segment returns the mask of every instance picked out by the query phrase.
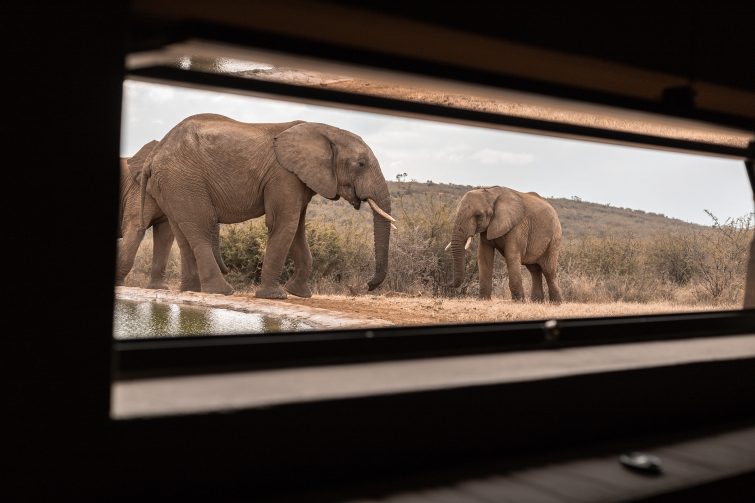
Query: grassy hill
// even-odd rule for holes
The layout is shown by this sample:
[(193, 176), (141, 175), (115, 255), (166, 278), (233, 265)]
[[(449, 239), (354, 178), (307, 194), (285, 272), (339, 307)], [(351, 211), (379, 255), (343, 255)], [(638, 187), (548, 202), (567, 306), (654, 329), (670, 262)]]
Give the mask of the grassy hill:
[[(690, 230), (700, 230), (706, 227), (658, 214), (634, 209), (616, 207), (573, 199), (557, 198), (547, 198), (559, 215), (565, 238), (613, 234), (632, 235), (642, 239), (661, 234)], [(392, 198), (392, 213), (401, 222), (420, 220), (443, 220), (450, 215), (437, 215), (439, 213), (450, 213), (452, 219), (458, 202), (466, 192), (478, 187), (462, 185), (421, 182), (403, 182), (389, 181), (388, 185)], [(345, 201), (329, 201), (319, 197), (315, 197), (309, 207), (308, 219), (340, 222), (353, 220), (355, 213)], [(365, 204), (357, 218), (371, 223), (371, 212)]]

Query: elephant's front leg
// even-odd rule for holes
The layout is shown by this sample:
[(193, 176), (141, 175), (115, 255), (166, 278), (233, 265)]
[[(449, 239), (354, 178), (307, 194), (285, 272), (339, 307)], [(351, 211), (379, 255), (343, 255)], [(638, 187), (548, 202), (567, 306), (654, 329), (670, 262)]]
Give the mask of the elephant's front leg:
[(301, 297), (308, 298), (312, 296), (308, 283), (312, 268), (312, 256), (306, 239), (305, 226), (305, 221), (306, 207), (300, 215), (298, 226), (290, 250), (290, 254), (294, 263), (294, 275), (286, 284), (284, 288), (289, 293)]
[(495, 248), (491, 242), (481, 235), (478, 250), (479, 288), (480, 286), (480, 298), (485, 299), (490, 299), (492, 294), (492, 282)]
[(174, 236), (168, 220), (153, 226), (153, 248), (151, 278), (147, 288), (154, 289), (168, 289), (165, 278), (165, 273), (169, 256), (174, 239)]
[(299, 220), (299, 209), (292, 216), (290, 211), (277, 212), (271, 211), (266, 211), (266, 222), (268, 229), (268, 240), (263, 260), (261, 279), (261, 284), (255, 292), (255, 297), (275, 299), (284, 299), (288, 296), (279, 283), (282, 270), (298, 228)]

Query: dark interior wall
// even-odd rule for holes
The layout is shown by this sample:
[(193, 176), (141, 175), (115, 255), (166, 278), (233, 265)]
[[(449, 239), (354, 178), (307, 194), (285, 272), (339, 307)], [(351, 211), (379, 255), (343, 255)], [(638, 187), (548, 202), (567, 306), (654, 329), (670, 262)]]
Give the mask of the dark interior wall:
[(22, 500), (33, 501), (79, 489), (91, 495), (107, 463), (104, 438), (108, 409), (112, 304), (116, 235), (120, 109), (123, 62), (122, 44), (126, 7), (123, 1), (96, 3), (12, 3), (3, 5), (4, 65), (3, 122), (4, 166), (8, 176), (4, 199), (13, 221), (4, 227), (2, 240), (6, 249), (4, 312), (11, 315), (2, 338), (12, 343), (2, 351), (10, 396), (3, 399), (7, 444), (3, 447), (5, 491), (21, 490)]
[(676, 8), (644, 2), (578, 6), (573, 3), (554, 5), (479, 1), (465, 2), (463, 9), (456, 4), (441, 5), (433, 2), (396, 2), (333, 0), (334, 4), (359, 7), (385, 14), (393, 14), (416, 20), (555, 50), (605, 59), (710, 82), (750, 90), (755, 86), (755, 66), (743, 64), (748, 47), (752, 48), (752, 23), (755, 18), (755, 8), (745, 2), (735, 6), (705, 2), (680, 3)]

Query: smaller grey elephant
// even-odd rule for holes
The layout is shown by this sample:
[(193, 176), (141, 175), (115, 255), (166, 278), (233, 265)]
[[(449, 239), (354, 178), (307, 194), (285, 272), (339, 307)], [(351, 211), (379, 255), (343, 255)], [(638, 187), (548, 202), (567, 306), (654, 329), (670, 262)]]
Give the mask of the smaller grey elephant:
[(452, 286), (457, 287), (462, 283), (465, 252), (475, 234), (480, 234), (480, 244), (478, 250), (480, 298), (490, 298), (492, 291), (492, 278), (495, 250), (499, 251), (506, 261), (509, 278), (509, 286), (513, 299), (519, 301), (525, 300), (520, 266), (525, 264), (532, 277), (531, 300), (544, 301), (542, 275), (546, 278), (550, 302), (560, 303), (562, 299), (556, 275), (558, 258), (562, 239), (562, 230), (557, 212), (547, 201), (534, 192), (523, 193), (506, 187), (490, 187), (468, 191), (463, 197), (457, 209), (452, 239), (447, 248), (451, 248), (453, 254), (454, 276)]
[[(141, 177), (144, 161), (159, 142), (153, 140), (145, 145), (131, 158), (120, 158), (120, 182), (119, 225), (116, 279), (116, 285), (122, 285), (133, 266), (138, 249), (148, 228), (153, 227), (153, 251), (150, 278), (147, 288), (154, 289), (167, 289), (165, 274), (170, 251), (174, 240), (174, 236), (167, 218), (154, 199), (141, 190)], [(222, 273), (226, 274), (228, 270), (221, 258), (219, 250), (219, 226), (215, 226), (214, 245), (215, 256)]]

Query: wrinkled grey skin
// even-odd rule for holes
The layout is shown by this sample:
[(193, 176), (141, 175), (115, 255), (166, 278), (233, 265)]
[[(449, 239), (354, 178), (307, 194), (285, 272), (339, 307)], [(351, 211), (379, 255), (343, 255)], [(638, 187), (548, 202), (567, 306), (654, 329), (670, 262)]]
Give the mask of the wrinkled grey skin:
[[(360, 137), (349, 132), (329, 125), (297, 121), (286, 123), (242, 123), (217, 114), (202, 114), (189, 117), (170, 130), (149, 156), (144, 180), (146, 190), (166, 213), (181, 250), (182, 274), (181, 289), (230, 294), (233, 290), (223, 277), (213, 254), (213, 229), (220, 223), (235, 223), (265, 215), (268, 229), (268, 240), (263, 261), (261, 284), (255, 296), (266, 298), (287, 298), (286, 292), (302, 297), (312, 296), (308, 282), (311, 271), (311, 255), (305, 236), (305, 216), (308, 203), (316, 192), (329, 199), (343, 197), (358, 210), (363, 200), (371, 197), (384, 211), (391, 213), (388, 188), (376, 157)], [(370, 290), (381, 284), (386, 276), (390, 221), (374, 213), (375, 275), (367, 284)], [(282, 289), (279, 281), (285, 259), (290, 254), (294, 262), (295, 274)]]
[[(116, 284), (121, 286), (132, 267), (139, 247), (146, 231), (151, 226), (153, 230), (153, 252), (150, 279), (147, 289), (167, 289), (165, 278), (166, 267), (174, 237), (167, 218), (154, 199), (148, 195), (142, 196), (140, 188), (141, 176), (145, 160), (159, 142), (151, 141), (140, 149), (132, 158), (120, 158), (120, 192), (119, 213), (118, 260), (116, 272)], [(218, 237), (219, 225), (215, 232), (214, 249), (219, 266), (225, 275), (227, 268), (220, 258)]]
[(524, 301), (521, 273), (521, 265), (525, 265), (532, 275), (531, 300), (540, 302), (544, 300), (542, 277), (544, 275), (548, 285), (549, 300), (554, 303), (560, 303), (562, 299), (556, 276), (558, 258), (562, 237), (561, 225), (555, 209), (535, 192), (523, 193), (504, 187), (490, 187), (469, 191), (464, 195), (458, 207), (451, 244), (451, 250), (453, 254), (454, 274), (453, 286), (460, 286), (463, 278), (465, 243), (469, 237), (479, 234), (478, 262), (480, 289), (480, 297), (486, 299), (491, 298), (494, 255), (497, 249), (503, 256), (507, 265), (511, 295), (513, 300)]

